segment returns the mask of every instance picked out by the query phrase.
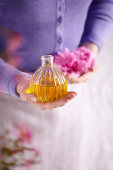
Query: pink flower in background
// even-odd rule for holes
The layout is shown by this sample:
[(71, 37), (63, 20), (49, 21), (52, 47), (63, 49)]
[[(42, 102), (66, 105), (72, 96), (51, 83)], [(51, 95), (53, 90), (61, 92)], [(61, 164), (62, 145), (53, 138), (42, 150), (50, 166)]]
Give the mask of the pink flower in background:
[(31, 166), (33, 163), (31, 160), (26, 160), (25, 166), (25, 170), (30, 170)]
[[(41, 162), (40, 156), (40, 152), (37, 148), (33, 147), (32, 138), (33, 137), (31, 129), (29, 125), (23, 122), (20, 123), (14, 126), (14, 130), (10, 131), (9, 129), (4, 131), (5, 132), (1, 135), (0, 136), (0, 170), (3, 169), (11, 170), (12, 168), (21, 167), (18, 169), (20, 169), (30, 170), (32, 165), (33, 166)], [(28, 144), (29, 142), (30, 146)]]
[(33, 136), (32, 131), (28, 125), (29, 124), (21, 123), (19, 124), (18, 124), (14, 127), (16, 127), (15, 133), (16, 135), (19, 139), (21, 141), (24, 143), (26, 142), (27, 143), (31, 143), (31, 141)]
[(35, 154), (35, 156), (36, 156), (40, 155), (40, 151), (36, 148), (33, 149), (33, 150)]
[(4, 155), (0, 154), (0, 160), (4, 157), (2, 156)]
[(95, 60), (91, 54), (91, 52), (87, 49), (84, 47), (79, 47), (81, 48), (77, 48), (75, 51), (71, 52), (70, 52), (68, 48), (67, 49), (66, 47), (64, 52), (58, 52), (56, 56), (55, 54), (55, 65), (61, 69), (66, 75), (69, 74), (74, 74), (75, 77), (79, 77), (82, 74), (87, 72), (92, 68), (93, 68), (95, 64)]

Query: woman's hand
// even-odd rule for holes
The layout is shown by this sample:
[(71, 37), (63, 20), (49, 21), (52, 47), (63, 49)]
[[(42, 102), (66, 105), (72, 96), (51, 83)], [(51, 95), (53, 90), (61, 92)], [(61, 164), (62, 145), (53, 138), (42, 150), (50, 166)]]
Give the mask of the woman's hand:
[[(90, 69), (87, 73), (82, 74), (81, 76), (77, 78), (70, 74), (66, 75), (66, 77), (68, 81), (68, 83), (72, 84), (73, 83), (78, 83), (85, 82), (89, 79), (91, 75), (98, 67), (97, 64), (95, 67)], [(84, 46), (89, 49), (94, 57), (96, 57), (99, 51), (99, 48), (97, 47), (98, 46), (90, 42), (87, 42), (84, 44), (80, 46)]]
[(97, 68), (97, 66), (93, 67), (95, 68), (91, 68), (88, 72), (83, 74), (79, 77), (78, 78), (74, 77), (75, 76), (70, 74), (66, 75), (67, 80), (69, 84), (78, 83), (80, 83), (88, 81), (91, 75), (92, 75), (92, 71), (93, 73)]
[(93, 68), (92, 71), (87, 71), (89, 72), (85, 73), (79, 77), (78, 78), (74, 77), (75, 76), (70, 74), (66, 75), (67, 80), (69, 84), (78, 83), (86, 82), (88, 80), (91, 75), (93, 71)]
[(64, 97), (58, 100), (51, 102), (45, 102), (45, 103), (38, 101), (36, 96), (30, 93), (26, 93), (25, 91), (28, 87), (29, 89), (29, 86), (30, 78), (25, 77), (21, 77), (19, 83), (17, 85), (16, 90), (22, 101), (26, 101), (35, 105), (41, 110), (51, 110), (55, 108), (63, 106), (77, 95), (76, 94), (75, 92), (67, 92), (67, 95)]

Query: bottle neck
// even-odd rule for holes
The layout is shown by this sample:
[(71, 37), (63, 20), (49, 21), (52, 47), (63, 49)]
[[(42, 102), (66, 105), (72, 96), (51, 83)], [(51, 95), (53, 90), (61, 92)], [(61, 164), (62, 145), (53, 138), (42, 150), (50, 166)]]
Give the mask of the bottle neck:
[(41, 58), (42, 66), (49, 67), (53, 67), (53, 62), (54, 56), (50, 55), (43, 55)]

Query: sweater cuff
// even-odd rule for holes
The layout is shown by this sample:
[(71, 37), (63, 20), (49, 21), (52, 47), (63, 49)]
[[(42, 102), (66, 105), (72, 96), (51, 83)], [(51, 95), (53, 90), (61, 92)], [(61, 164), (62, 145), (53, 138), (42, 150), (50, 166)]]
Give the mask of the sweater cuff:
[(94, 34), (89, 34), (91, 35), (84, 35), (82, 39), (81, 40), (80, 45), (85, 43), (86, 42), (91, 42), (97, 45), (99, 49), (99, 50), (103, 47), (104, 43), (103, 44), (102, 38), (101, 38), (98, 36)]

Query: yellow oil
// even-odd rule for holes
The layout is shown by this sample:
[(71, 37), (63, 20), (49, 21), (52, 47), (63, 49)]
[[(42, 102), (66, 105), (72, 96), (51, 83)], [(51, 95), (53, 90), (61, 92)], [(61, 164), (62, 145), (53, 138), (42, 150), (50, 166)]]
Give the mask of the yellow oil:
[(52, 84), (51, 82), (49, 86), (48, 83), (46, 86), (45, 83), (41, 83), (41, 85), (40, 85), (36, 83), (35, 83), (31, 80), (29, 89), (26, 90), (27, 93), (31, 93), (35, 95), (36, 95), (38, 100), (44, 102), (49, 102), (57, 100), (65, 96), (67, 92), (67, 80), (66, 80), (62, 83), (58, 84), (60, 83), (56, 83), (56, 85), (52, 85)]
[(38, 69), (35, 72), (30, 81), (29, 89), (26, 89), (25, 92), (27, 93), (31, 93), (35, 95), (39, 101), (45, 102), (49, 102), (57, 100), (65, 96), (67, 92), (67, 80), (62, 72), (57, 68), (53, 66), (53, 56), (49, 55), (50, 56), (42, 56), (41, 58), (42, 62), (42, 66)]

